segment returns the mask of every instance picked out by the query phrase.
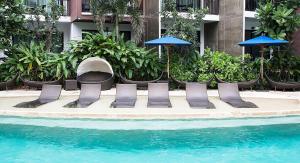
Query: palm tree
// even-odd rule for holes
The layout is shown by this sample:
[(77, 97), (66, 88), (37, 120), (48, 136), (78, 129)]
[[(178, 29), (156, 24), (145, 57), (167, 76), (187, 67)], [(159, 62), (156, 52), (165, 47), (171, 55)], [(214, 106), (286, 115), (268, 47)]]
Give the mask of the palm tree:
[(125, 15), (126, 14), (130, 16), (131, 16), (131, 21), (132, 27), (134, 34), (134, 41), (136, 42), (140, 42), (144, 27), (143, 26), (143, 20), (141, 16), (141, 13), (139, 5), (142, 2), (139, 0), (91, 0), (90, 3), (91, 7), (98, 29), (101, 33), (104, 33), (104, 29), (105, 17), (109, 15), (111, 15), (112, 20), (114, 24), (114, 32), (115, 30), (117, 40), (119, 40), (119, 21), (120, 23)]

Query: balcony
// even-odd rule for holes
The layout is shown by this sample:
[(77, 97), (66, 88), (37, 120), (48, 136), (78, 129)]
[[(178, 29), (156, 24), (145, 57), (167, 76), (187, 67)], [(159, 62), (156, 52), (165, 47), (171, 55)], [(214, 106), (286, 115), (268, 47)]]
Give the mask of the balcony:
[[(219, 0), (176, 0), (176, 10), (179, 12), (187, 12), (189, 8), (199, 9), (202, 8), (202, 5), (206, 8), (208, 8), (208, 14), (217, 15), (219, 14)], [(162, 9), (164, 6), (164, 1), (162, 1)]]
[[(32, 8), (34, 8), (38, 6), (42, 6), (46, 11), (49, 11), (50, 10), (49, 5), (50, 0), (24, 0), (23, 2), (25, 6)], [(57, 0), (57, 3), (62, 6), (63, 6), (64, 10), (63, 16), (69, 16), (70, 14), (70, 0)]]

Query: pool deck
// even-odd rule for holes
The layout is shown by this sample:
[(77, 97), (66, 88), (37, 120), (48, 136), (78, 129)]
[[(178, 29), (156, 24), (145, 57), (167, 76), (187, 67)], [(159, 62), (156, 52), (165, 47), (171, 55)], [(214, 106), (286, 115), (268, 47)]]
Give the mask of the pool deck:
[(56, 118), (81, 118), (104, 119), (186, 119), (209, 118), (232, 118), (255, 117), (268, 117), (279, 116), (300, 115), (300, 92), (261, 91), (242, 91), (241, 95), (244, 100), (254, 102), (259, 108), (234, 108), (227, 104), (219, 100), (217, 90), (209, 90), (208, 93), (210, 101), (215, 105), (216, 109), (191, 109), (185, 99), (185, 91), (180, 90), (174, 91), (170, 91), (170, 99), (173, 106), (172, 108), (147, 108), (147, 91), (138, 91), (138, 99), (135, 108), (110, 108), (110, 103), (114, 100), (115, 88), (107, 91), (102, 91), (100, 100), (93, 104), (87, 108), (63, 108), (64, 105), (77, 99), (80, 91), (62, 91), (60, 100), (44, 105), (34, 109), (14, 108), (13, 106), (21, 102), (33, 100), (39, 96), (40, 91), (24, 90), (0, 91), (0, 115), (7, 116), (39, 117)]

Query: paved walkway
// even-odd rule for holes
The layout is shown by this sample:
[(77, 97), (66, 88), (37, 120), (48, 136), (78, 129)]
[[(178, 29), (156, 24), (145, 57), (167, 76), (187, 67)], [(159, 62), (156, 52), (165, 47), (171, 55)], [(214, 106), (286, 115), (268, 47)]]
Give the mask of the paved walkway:
[(258, 91), (244, 91), (240, 93), (243, 99), (257, 104), (259, 108), (252, 109), (242, 108), (241, 109), (233, 108), (227, 104), (219, 100), (217, 90), (209, 90), (208, 93), (210, 97), (209, 98), (216, 107), (216, 109), (191, 109), (185, 99), (185, 91), (171, 91), (170, 94), (173, 108), (147, 108), (147, 91), (138, 91), (138, 99), (135, 108), (128, 109), (120, 108), (109, 108), (110, 104), (114, 99), (115, 89), (107, 91), (103, 91), (100, 100), (87, 108), (64, 108), (63, 106), (68, 103), (77, 99), (80, 91), (63, 91), (60, 100), (34, 109), (14, 108), (13, 106), (18, 103), (31, 100), (36, 99), (40, 92), (41, 91), (24, 90), (0, 91), (0, 115), (17, 116), (40, 117), (63, 118), (89, 118), (112, 119), (180, 119), (203, 118), (229, 118), (252, 117), (284, 116), (291, 115), (300, 115), (300, 92)]

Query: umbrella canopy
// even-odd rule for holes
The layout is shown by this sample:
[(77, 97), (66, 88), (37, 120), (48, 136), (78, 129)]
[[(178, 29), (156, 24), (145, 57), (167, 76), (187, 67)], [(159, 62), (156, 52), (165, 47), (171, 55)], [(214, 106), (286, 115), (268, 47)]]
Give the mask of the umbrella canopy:
[(189, 42), (181, 39), (176, 38), (176, 37), (169, 36), (166, 36), (156, 39), (146, 42), (145, 41), (145, 45), (164, 45), (166, 46), (167, 56), (168, 56), (167, 69), (168, 79), (169, 77), (169, 66), (170, 62), (169, 53), (169, 46), (173, 45), (180, 46), (189, 45), (193, 44)]
[(165, 36), (163, 37), (149, 41), (145, 42), (146, 45), (180, 45), (178, 46), (183, 45), (189, 45), (193, 44), (189, 42), (184, 40), (179, 39), (175, 37), (169, 36)]
[(239, 43), (240, 46), (251, 46), (262, 45), (269, 46), (276, 45), (285, 44), (289, 42), (285, 40), (274, 39), (266, 36), (260, 36), (255, 38), (242, 42)]
[(264, 64), (264, 50), (265, 46), (271, 46), (285, 44), (289, 42), (285, 40), (274, 39), (266, 36), (260, 36), (255, 38), (242, 42), (239, 43), (240, 46), (260, 46), (261, 50), (260, 52), (261, 54), (261, 58), (260, 75), (263, 82), (264, 78), (264, 76), (263, 78), (264, 72), (263, 66)]

